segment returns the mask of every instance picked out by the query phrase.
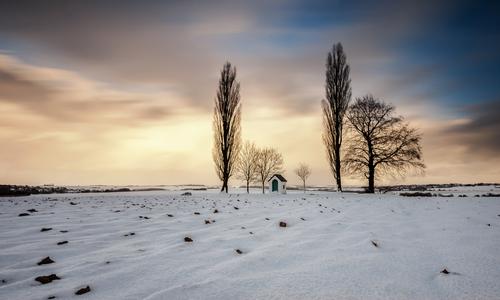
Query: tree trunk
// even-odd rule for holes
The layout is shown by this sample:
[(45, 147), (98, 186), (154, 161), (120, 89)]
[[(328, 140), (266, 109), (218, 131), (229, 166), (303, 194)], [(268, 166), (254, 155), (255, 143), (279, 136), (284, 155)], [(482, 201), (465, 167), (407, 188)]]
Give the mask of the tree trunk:
[(303, 190), (305, 194), (306, 189), (305, 180), (303, 180)]
[(368, 187), (367, 192), (370, 193), (374, 193), (374, 183), (375, 171), (374, 160), (372, 151), (372, 147), (371, 143), (368, 143), (368, 151), (369, 155), (368, 164)]
[[(337, 185), (337, 190), (341, 192), (342, 192), (342, 187), (340, 174), (337, 174), (337, 176), (338, 176), (336, 181)], [(339, 173), (338, 170), (337, 172)]]
[(265, 194), (265, 186), (264, 188), (265, 184), (263, 180), (262, 185), (262, 193)]
[(336, 167), (336, 179), (337, 189), (338, 191), (342, 191), (341, 174), (340, 165), (341, 167), (340, 154), (340, 149), (335, 149), (336, 155), (335, 163)]
[(371, 141), (369, 141), (368, 144), (368, 157), (369, 155), (368, 162), (368, 187), (367, 192), (370, 193), (374, 193), (374, 187), (375, 167), (374, 162), (373, 147)]
[(374, 193), (374, 184), (375, 170), (373, 166), (369, 166), (368, 186), (368, 188), (367, 192), (370, 193)]
[(225, 193), (228, 193), (228, 179), (226, 178), (224, 178), (223, 183), (221, 190), (221, 192), (224, 192), (225, 190)]
[(246, 184), (246, 189), (248, 195), (249, 192), (249, 181), (247, 181)]

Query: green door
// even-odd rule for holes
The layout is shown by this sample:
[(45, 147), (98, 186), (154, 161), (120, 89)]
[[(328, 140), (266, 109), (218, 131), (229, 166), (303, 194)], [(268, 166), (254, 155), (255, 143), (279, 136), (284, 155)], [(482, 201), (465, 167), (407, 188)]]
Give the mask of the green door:
[(278, 182), (275, 178), (272, 183), (272, 192), (278, 191)]

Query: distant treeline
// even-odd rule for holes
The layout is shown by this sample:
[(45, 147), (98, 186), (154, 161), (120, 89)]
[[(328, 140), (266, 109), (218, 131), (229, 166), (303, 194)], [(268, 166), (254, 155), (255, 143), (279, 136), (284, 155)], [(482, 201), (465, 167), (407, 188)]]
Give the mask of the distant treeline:
[[(23, 185), (25, 186), (17, 185), (0, 185), (0, 196), (26, 196), (36, 194), (73, 193), (94, 193), (117, 192), (127, 192), (134, 191), (128, 188), (119, 188), (97, 189), (85, 189), (87, 188), (71, 189), (66, 187), (50, 186), (31, 186)], [(149, 190), (155, 190), (153, 189), (146, 189)]]
[(456, 187), (464, 187), (487, 186), (500, 186), (500, 183), (476, 183), (470, 184), (452, 183), (447, 184), (431, 184), (409, 185), (405, 185), (383, 186), (378, 189), (383, 193), (393, 191), (425, 191), (433, 189), (453, 188)]
[[(402, 192), (399, 194), (400, 196), (411, 197), (453, 197), (456, 195), (454, 194), (448, 194), (436, 193), (426, 192), (416, 191), (414, 192)], [(500, 194), (490, 193), (491, 192), (484, 194), (475, 194), (474, 197), (500, 197)], [(468, 195), (466, 194), (458, 194), (458, 197), (462, 198), (464, 197), (468, 197)]]
[(26, 186), (12, 185), (0, 185), (0, 196), (25, 196), (35, 194), (44, 194), (61, 193), (65, 193), (69, 190), (65, 187), (45, 186), (30, 186), (24, 185)]

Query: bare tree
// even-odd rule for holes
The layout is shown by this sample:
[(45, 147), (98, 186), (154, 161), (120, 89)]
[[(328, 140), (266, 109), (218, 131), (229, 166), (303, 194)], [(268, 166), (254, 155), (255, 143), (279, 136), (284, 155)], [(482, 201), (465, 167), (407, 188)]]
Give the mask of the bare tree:
[(297, 169), (296, 168), (295, 173), (303, 182), (303, 190), (305, 194), (306, 188), (306, 179), (310, 176), (311, 172), (311, 169), (306, 164), (302, 163), (301, 163)]
[(262, 186), (262, 193), (265, 194), (265, 183), (273, 174), (283, 172), (283, 164), (284, 164), (282, 156), (276, 149), (270, 148), (265, 148), (258, 151), (257, 168), (257, 177)]
[(236, 68), (231, 66), (230, 62), (226, 62), (223, 67), (215, 100), (214, 114), (213, 119), (214, 142), (212, 154), (217, 174), (222, 183), (221, 191), (228, 192), (228, 182), (233, 173), (235, 165), (238, 159), (241, 141), (241, 122), (240, 84), (236, 80)]
[(344, 118), (348, 108), (352, 93), (350, 85), (351, 81), (349, 76), (350, 70), (341, 42), (333, 45), (332, 51), (328, 53), (326, 65), (326, 82), (325, 86), (326, 94), (326, 99), (322, 100), (323, 120), (323, 140), (326, 147), (327, 157), (331, 171), (336, 181), (338, 191), (342, 191), (342, 186), (341, 175), (342, 171), (341, 158), (341, 151), (343, 132)]
[(355, 102), (350, 108), (347, 115), (354, 134), (350, 139), (345, 162), (347, 169), (352, 173), (363, 174), (368, 180), (368, 192), (374, 193), (375, 175), (403, 175), (411, 169), (423, 170), (425, 166), (422, 160), (422, 150), (420, 144), (421, 137), (417, 130), (409, 126), (402, 117), (394, 116), (394, 107), (368, 95), (361, 98), (356, 98)]
[(240, 153), (240, 157), (238, 162), (237, 167), (238, 178), (246, 182), (246, 188), (248, 194), (249, 192), (249, 184), (257, 179), (257, 170), (258, 150), (254, 143), (250, 143), (249, 141), (246, 141), (243, 146)]

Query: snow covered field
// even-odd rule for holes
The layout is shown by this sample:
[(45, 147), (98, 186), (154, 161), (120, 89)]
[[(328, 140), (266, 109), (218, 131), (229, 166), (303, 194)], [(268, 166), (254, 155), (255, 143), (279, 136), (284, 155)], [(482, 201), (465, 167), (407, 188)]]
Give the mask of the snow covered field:
[[(429, 198), (403, 197), (392, 194), (377, 195), (291, 192), (287, 195), (234, 194), (224, 195), (209, 191), (193, 192), (193, 196), (181, 196), (181, 190), (125, 193), (42, 195), (12, 198), (0, 198), (0, 299), (46, 299), (53, 295), (58, 299), (346, 299), (500, 299), (500, 197), (433, 197)], [(37, 276), (56, 274), (60, 279), (43, 285), (34, 280)], [(88, 285), (91, 291), (82, 295), (74, 295), (77, 290)], [(36, 265), (47, 256), (56, 262), (50, 264)], [(483, 191), (499, 192), (498, 188), (482, 187)], [(185, 237), (191, 237), (194, 242), (184, 242)], [(286, 227), (279, 227), (280, 221), (286, 222)], [(449, 274), (440, 273), (445, 267)]]

